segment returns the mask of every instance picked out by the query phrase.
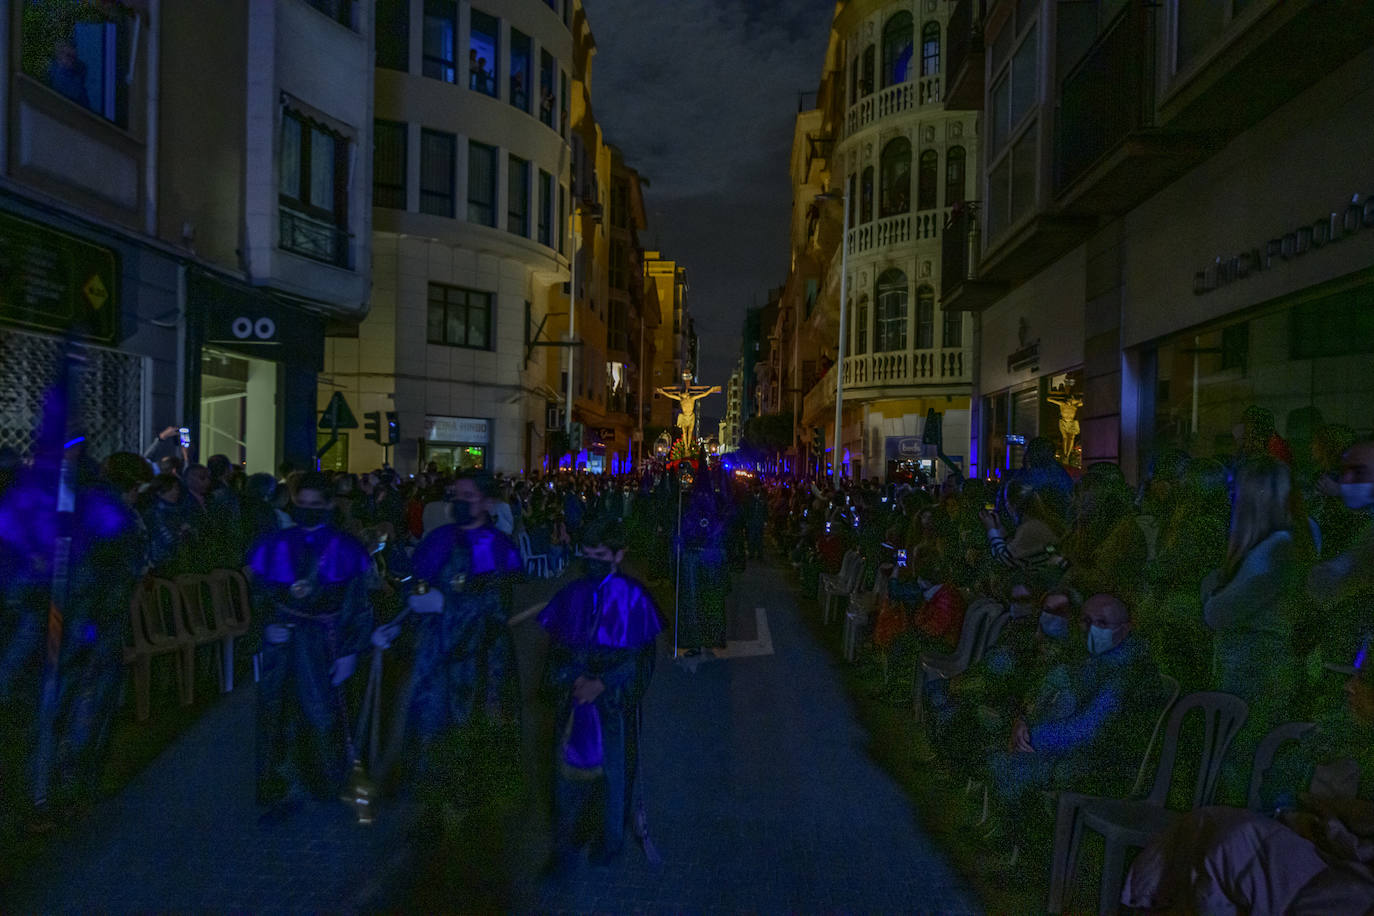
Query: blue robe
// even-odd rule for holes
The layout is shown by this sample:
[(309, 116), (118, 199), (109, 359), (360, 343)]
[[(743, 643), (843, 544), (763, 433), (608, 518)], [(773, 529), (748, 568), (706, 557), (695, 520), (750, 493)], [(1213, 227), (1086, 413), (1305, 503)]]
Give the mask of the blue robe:
[(451, 524), (435, 529), (420, 543), (412, 559), (414, 578), (444, 594), (444, 609), (440, 614), (412, 615), (418, 631), (415, 658), (408, 692), (407, 730), (420, 746), (420, 770), (423, 775), (434, 768), (429, 748), (438, 737), (459, 733), (480, 710), (487, 722), (503, 722), (511, 729), (518, 729), (520, 699), (513, 641), (509, 626), (509, 582), (522, 568), (518, 549), (508, 537), (491, 527), (467, 529)]
[[(296, 527), (268, 534), (249, 553), (253, 584), (256, 634), (262, 644), (261, 674), (257, 690), (257, 796), (259, 804), (279, 803), (302, 788), (318, 798), (334, 798), (343, 786), (349, 767), (345, 705), (340, 690), (331, 684), (331, 668), (336, 659), (368, 649), (374, 619), (367, 587), (371, 560), (361, 541), (326, 525), (312, 530)], [(262, 636), (269, 623), (290, 627), (290, 638), (283, 644), (268, 643)]]
[[(141, 570), (141, 546), (134, 517), (114, 495), (96, 488), (78, 490), (73, 522), (67, 599), (63, 611), (63, 632), (58, 664), (58, 692), (55, 734), (57, 745), (48, 775), (49, 799), (59, 802), (90, 801), (98, 789), (123, 671), (122, 649), (128, 632), (129, 610), (134, 585)], [(0, 706), (0, 732), (26, 735), (13, 746), (31, 749), (36, 739), (54, 546), (58, 531), (55, 473), (34, 472), (27, 474), (0, 499)], [(0, 758), (0, 772), (24, 773), (32, 779), (32, 767)], [(25, 779), (10, 780), (10, 789), (19, 790)]]
[[(578, 821), (585, 814), (592, 780), (577, 779), (577, 765), (599, 764), (605, 787), (605, 806), (601, 813), (601, 854), (614, 855), (623, 847), (625, 829), (632, 814), (631, 799), (639, 757), (640, 703), (653, 673), (655, 636), (663, 629), (659, 612), (647, 590), (636, 581), (617, 573), (604, 579), (583, 578), (565, 587), (549, 601), (538, 620), (551, 639), (544, 684), (555, 700), (558, 741), (555, 748), (556, 855), (564, 859), (570, 854)], [(571, 690), (579, 677), (601, 680), (606, 689), (592, 704), (575, 705)]]

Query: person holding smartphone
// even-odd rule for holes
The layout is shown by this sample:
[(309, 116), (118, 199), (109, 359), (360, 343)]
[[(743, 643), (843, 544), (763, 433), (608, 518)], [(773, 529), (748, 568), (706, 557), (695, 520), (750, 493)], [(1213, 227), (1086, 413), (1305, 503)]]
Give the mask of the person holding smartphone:
[(143, 456), (155, 466), (160, 467), (164, 459), (171, 459), (176, 463), (178, 471), (190, 463), (190, 447), (189, 431), (186, 427), (168, 426), (159, 433), (143, 452)]

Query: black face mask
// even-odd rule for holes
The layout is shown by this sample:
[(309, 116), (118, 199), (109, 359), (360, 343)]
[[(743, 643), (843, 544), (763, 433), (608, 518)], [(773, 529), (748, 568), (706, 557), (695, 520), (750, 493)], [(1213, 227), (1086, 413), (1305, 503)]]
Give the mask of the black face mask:
[(614, 564), (610, 561), (585, 557), (582, 561), (585, 576), (601, 582), (614, 571)]
[(293, 504), (290, 510), (290, 515), (295, 523), (304, 528), (313, 528), (325, 524), (329, 519), (332, 513), (332, 507), (304, 507)]
[(450, 503), (454, 523), (460, 526), (465, 526), (470, 524), (474, 519), (471, 503), (465, 500), (452, 500)]

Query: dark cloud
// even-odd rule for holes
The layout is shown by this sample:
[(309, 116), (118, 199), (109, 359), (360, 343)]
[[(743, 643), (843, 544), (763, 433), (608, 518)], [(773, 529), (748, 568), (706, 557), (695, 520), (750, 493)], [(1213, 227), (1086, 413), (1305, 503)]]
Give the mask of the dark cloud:
[[(650, 225), (644, 245), (659, 248), (689, 269), (690, 303), (703, 342), (702, 382), (724, 385), (735, 362), (744, 310), (785, 279), (791, 194), (788, 164), (799, 93), (814, 93), (823, 65), (834, 0), (584, 0), (597, 45), (592, 86), (594, 109), (607, 137), (651, 183), (645, 194)], [(720, 404), (707, 404), (709, 414), (724, 414)]]

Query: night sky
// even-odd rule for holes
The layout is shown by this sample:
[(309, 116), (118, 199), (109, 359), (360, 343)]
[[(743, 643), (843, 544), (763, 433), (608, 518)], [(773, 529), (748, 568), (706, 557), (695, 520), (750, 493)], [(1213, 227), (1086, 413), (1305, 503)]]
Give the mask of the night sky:
[[(781, 285), (786, 277), (791, 196), (788, 166), (799, 92), (806, 92), (810, 108), (821, 75), (835, 0), (584, 0), (597, 47), (592, 76), (593, 107), (607, 141), (621, 148), (630, 164), (651, 182), (645, 191), (649, 229), (640, 241), (646, 249), (658, 248), (688, 269), (689, 302), (702, 343), (701, 383), (724, 386), (737, 358), (744, 309), (763, 303), (767, 289)], [(715, 396), (703, 403), (707, 416), (723, 417), (723, 399)]]

